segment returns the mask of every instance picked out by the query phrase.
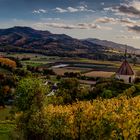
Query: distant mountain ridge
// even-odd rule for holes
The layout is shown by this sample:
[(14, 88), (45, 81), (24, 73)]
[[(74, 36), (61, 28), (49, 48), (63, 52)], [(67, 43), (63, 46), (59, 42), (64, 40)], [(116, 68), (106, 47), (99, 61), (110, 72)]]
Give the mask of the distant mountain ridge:
[(94, 38), (87, 38), (89, 39), (84, 39), (94, 44), (99, 44), (97, 45), (105, 46), (112, 49), (120, 51), (125, 51), (123, 50), (127, 49), (129, 53), (138, 53), (139, 52), (140, 54), (140, 50), (131, 46), (122, 44), (115, 43), (111, 41), (106, 40), (102, 40)]
[[(52, 34), (51, 32), (47, 31), (36, 30), (29, 27), (24, 27), (16, 26), (16, 27), (5, 29), (0, 29), (0, 51), (15, 52), (33, 52), (42, 53), (48, 55), (72, 56), (88, 57), (93, 58), (99, 57), (97, 56), (102, 55), (101, 57), (108, 54), (104, 54), (109, 50), (114, 50), (122, 52), (124, 52), (125, 46), (126, 45), (119, 44), (112, 42), (103, 40), (95, 39), (86, 39), (82, 40), (70, 37), (70, 36), (63, 34)], [(133, 52), (137, 51), (138, 53), (138, 49), (128, 46), (127, 48), (129, 52)]]

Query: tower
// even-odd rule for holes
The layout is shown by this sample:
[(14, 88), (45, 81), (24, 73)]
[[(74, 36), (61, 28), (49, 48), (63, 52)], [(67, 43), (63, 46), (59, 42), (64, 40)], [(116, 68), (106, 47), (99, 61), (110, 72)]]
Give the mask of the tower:
[(116, 73), (116, 78), (120, 80), (124, 80), (125, 83), (133, 83), (135, 80), (135, 74), (133, 70), (129, 64), (127, 60), (127, 49), (125, 49), (125, 59)]

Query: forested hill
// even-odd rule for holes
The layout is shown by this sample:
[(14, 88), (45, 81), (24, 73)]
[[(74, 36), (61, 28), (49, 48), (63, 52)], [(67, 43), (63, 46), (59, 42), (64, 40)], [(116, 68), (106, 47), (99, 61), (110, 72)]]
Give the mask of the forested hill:
[[(34, 52), (41, 53), (49, 55), (73, 56), (86, 57), (95, 58), (102, 57), (110, 55), (110, 53), (114, 55), (118, 55), (120, 52), (124, 52), (125, 46), (126, 45), (117, 44), (113, 42), (111, 43), (107, 43), (104, 41), (99, 40), (95, 39), (88, 39), (82, 40), (76, 39), (64, 34), (52, 34), (51, 32), (47, 31), (42, 31), (33, 29), (29, 27), (14, 27), (12, 28), (4, 29), (0, 29), (0, 51), (15, 52)], [(134, 52), (138, 52), (137, 49), (136, 49), (132, 47), (128, 47), (128, 51)], [(118, 54), (116, 53), (119, 52)]]

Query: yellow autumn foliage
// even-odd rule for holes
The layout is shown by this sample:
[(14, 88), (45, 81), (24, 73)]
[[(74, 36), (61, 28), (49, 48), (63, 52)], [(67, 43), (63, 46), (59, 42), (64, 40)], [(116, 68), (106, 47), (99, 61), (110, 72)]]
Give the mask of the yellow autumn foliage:
[(84, 140), (88, 139), (93, 140), (112, 140), (112, 139), (116, 140), (120, 139), (129, 140), (136, 139), (136, 140), (140, 138), (140, 96), (139, 96), (132, 98), (128, 98), (124, 96), (121, 96), (123, 97), (101, 100), (103, 99), (98, 99), (91, 102), (92, 101), (84, 101), (75, 103), (71, 105), (59, 106), (50, 105), (46, 107), (45, 106), (44, 113), (46, 117), (46, 123), (44, 124), (47, 131), (46, 132), (47, 138), (50, 139), (56, 138), (57, 139), (73, 139), (71, 140), (77, 139)]
[(7, 65), (14, 68), (16, 67), (16, 62), (7, 58), (0, 58), (0, 63), (6, 65)]

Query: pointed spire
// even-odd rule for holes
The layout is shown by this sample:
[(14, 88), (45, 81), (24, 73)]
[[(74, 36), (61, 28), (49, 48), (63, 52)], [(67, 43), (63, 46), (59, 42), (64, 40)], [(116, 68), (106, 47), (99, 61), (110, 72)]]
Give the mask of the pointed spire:
[(118, 68), (117, 74), (120, 75), (134, 75), (134, 71), (133, 70), (127, 61), (124, 61), (119, 69)]
[(127, 46), (126, 44), (125, 51), (125, 62), (127, 59)]

